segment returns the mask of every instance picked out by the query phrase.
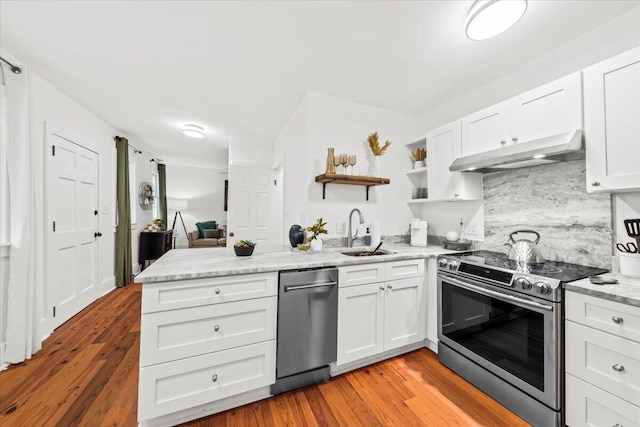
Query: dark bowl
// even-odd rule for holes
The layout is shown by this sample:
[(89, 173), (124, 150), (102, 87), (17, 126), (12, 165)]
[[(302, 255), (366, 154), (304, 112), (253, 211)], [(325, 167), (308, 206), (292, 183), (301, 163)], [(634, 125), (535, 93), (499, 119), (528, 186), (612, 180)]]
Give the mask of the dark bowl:
[(234, 250), (236, 255), (239, 256), (251, 256), (254, 250), (254, 249), (255, 248), (250, 246), (246, 248), (242, 247), (238, 247), (234, 246)]

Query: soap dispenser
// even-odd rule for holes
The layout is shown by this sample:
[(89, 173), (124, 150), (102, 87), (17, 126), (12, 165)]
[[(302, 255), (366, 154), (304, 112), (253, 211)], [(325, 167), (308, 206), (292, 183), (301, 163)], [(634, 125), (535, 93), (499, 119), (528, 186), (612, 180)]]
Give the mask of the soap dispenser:
[(367, 246), (371, 246), (371, 237), (370, 232), (368, 227), (367, 226), (366, 231), (364, 238), (364, 245)]

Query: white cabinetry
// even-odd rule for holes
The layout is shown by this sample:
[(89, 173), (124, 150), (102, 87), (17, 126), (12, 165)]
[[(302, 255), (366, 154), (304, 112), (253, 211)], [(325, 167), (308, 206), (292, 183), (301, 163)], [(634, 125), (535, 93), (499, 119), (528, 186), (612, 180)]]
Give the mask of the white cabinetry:
[(565, 358), (566, 362), (566, 424), (571, 427), (609, 425), (640, 426), (640, 344), (640, 308), (573, 292), (566, 292)]
[(462, 157), (497, 149), (501, 147), (529, 141), (560, 134), (582, 128), (582, 110), (581, 73), (577, 72), (519, 95), (508, 100), (476, 112), (465, 117), (461, 121), (462, 133)]
[[(337, 366), (372, 356), (407, 345), (420, 342), (424, 339), (426, 326), (426, 302), (424, 292), (424, 259), (411, 260), (340, 267), (338, 319), (338, 347)], [(342, 277), (354, 277), (368, 275), (372, 282), (364, 283), (360, 281), (343, 281)], [(383, 275), (371, 276), (371, 271), (382, 271)]]
[(275, 382), (277, 301), (277, 273), (256, 274), (147, 284), (143, 285), (141, 329), (138, 418), (142, 425), (149, 423), (171, 424), (176, 421), (166, 419), (167, 416), (176, 416), (175, 420), (184, 421), (206, 415), (194, 408), (267, 387)]
[(460, 121), (458, 120), (430, 131), (427, 135), (427, 179), (429, 186), (429, 200), (433, 201), (448, 200), (475, 200), (482, 199), (482, 174), (472, 173), (450, 172), (449, 167), (454, 160), (461, 156), (461, 136)]
[(585, 69), (584, 74), (584, 101), (586, 157), (587, 191), (630, 191), (640, 189), (640, 47), (631, 50)]

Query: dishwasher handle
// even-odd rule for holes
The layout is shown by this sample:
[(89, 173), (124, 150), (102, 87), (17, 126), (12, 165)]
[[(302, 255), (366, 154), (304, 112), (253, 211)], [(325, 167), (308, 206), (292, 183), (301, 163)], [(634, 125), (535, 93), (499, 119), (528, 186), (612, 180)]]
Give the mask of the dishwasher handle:
[(297, 290), (309, 289), (314, 288), (325, 287), (336, 286), (338, 283), (334, 281), (332, 282), (323, 283), (317, 284), (302, 285), (290, 286), (285, 286), (283, 291), (287, 292)]

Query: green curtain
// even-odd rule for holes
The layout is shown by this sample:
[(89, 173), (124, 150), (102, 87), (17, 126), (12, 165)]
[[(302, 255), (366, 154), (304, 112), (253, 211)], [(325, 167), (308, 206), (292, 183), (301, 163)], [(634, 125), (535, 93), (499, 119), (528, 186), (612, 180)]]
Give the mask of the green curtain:
[(115, 136), (117, 152), (117, 218), (118, 218), (116, 232), (116, 269), (115, 274), (117, 287), (123, 287), (129, 283), (132, 277), (132, 257), (130, 204), (129, 179), (128, 139)]
[(166, 186), (166, 164), (158, 164), (158, 169), (159, 181), (158, 185), (159, 187), (158, 191), (159, 205), (159, 215), (162, 220), (164, 225), (168, 228), (167, 219), (167, 209)]

